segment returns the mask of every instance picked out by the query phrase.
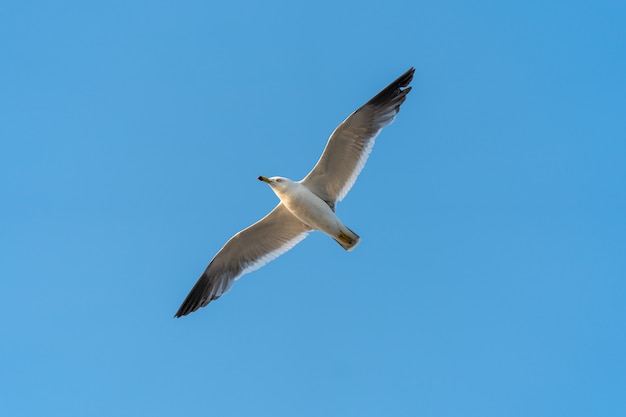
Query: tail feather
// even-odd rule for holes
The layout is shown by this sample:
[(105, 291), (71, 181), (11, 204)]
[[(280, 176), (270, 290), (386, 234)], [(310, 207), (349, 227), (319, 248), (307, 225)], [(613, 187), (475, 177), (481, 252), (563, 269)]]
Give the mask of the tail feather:
[(341, 230), (337, 236), (334, 236), (335, 241), (337, 241), (345, 250), (350, 251), (356, 247), (360, 240), (359, 236), (347, 227), (344, 227), (345, 230)]

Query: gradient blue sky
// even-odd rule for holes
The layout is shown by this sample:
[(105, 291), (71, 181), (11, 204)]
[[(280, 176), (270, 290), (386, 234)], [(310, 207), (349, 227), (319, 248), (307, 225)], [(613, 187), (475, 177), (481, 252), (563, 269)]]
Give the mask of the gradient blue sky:
[[(0, 415), (13, 416), (478, 416), (626, 416), (626, 4), (622, 1), (450, 1), (201, 2), (130, 1), (86, 2), (20, 1), (0, 5), (0, 141), (0, 321)], [(303, 177), (319, 157), (329, 134), (346, 116), (411, 66), (417, 67), (412, 90), (395, 123), (384, 130), (362, 175), (337, 212), (347, 225), (363, 237), (358, 249), (348, 254), (326, 236), (314, 234), (284, 256), (240, 280), (224, 298), (182, 320), (171, 317), (214, 254), (231, 235), (263, 216), (278, 200), (257, 175)]]

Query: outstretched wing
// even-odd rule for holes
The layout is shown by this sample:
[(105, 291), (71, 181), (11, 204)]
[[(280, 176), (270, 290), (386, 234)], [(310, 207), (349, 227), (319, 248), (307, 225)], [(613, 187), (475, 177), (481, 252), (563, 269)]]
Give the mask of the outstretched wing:
[(304, 238), (311, 229), (290, 213), (280, 202), (267, 216), (233, 236), (221, 249), (215, 256), (194, 286), (174, 316), (181, 317), (207, 305), (211, 301), (218, 298), (229, 290), (235, 280), (244, 274), (257, 269), (291, 249)]
[(309, 189), (333, 206), (335, 201), (341, 201), (349, 191), (365, 164), (374, 144), (375, 139), (382, 129), (393, 121), (411, 88), (407, 87), (413, 78), (414, 68), (411, 68), (356, 111), (337, 127), (330, 137), (321, 157), (313, 169), (302, 181)]

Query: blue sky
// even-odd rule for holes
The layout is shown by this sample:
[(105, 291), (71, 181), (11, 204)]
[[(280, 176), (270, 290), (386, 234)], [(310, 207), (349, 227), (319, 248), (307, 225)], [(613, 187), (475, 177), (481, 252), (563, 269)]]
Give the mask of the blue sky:
[[(184, 416), (622, 416), (626, 414), (626, 112), (626, 8), (623, 1), (538, 1), (282, 2), (114, 1), (103, 3), (22, 1), (0, 5), (0, 141), (0, 321), (0, 414), (10, 416)], [(238, 281), (228, 295), (186, 318), (171, 318), (213, 255), (231, 235), (265, 215), (278, 200), (256, 177), (278, 175), (300, 180), (316, 162), (330, 133), (345, 117), (411, 66), (416, 67), (413, 89), (393, 125), (383, 131), (360, 178), (336, 212), (363, 240), (350, 254), (321, 233), (313, 234), (286, 255)]]

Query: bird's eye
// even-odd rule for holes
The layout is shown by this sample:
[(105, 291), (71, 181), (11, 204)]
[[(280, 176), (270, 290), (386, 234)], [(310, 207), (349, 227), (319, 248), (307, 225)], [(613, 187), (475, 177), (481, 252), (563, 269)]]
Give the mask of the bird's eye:
[(278, 179), (275, 181), (279, 182), (282, 182), (282, 179)]

